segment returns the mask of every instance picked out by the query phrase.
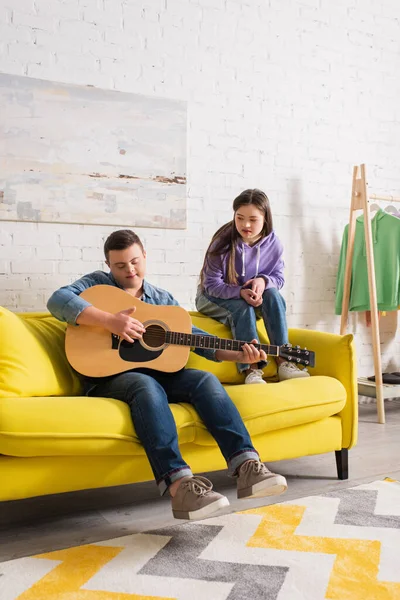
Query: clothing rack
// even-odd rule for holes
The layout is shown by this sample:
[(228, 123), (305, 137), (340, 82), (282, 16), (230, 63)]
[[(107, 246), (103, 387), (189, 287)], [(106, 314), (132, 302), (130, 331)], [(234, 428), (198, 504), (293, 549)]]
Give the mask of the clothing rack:
[(385, 424), (384, 398), (400, 396), (400, 386), (391, 386), (393, 396), (387, 386), (383, 386), (382, 376), (378, 311), (376, 287), (375, 269), (369, 199), (400, 203), (400, 197), (388, 195), (368, 194), (368, 185), (366, 179), (365, 163), (353, 167), (353, 175), (349, 225), (348, 232), (348, 245), (347, 249), (340, 332), (343, 336), (347, 331), (353, 256), (356, 226), (356, 211), (362, 210), (364, 215), (364, 226), (367, 260), (369, 297), (370, 301), (371, 323), (375, 379), (375, 394), (365, 392), (366, 381), (364, 377), (359, 380), (359, 392), (365, 395), (376, 396), (378, 423)]

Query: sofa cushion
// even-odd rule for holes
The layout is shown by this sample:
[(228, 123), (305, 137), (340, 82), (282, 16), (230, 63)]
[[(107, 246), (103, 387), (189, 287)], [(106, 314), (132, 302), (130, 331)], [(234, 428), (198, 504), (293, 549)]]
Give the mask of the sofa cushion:
[[(317, 421), (338, 414), (343, 408), (346, 402), (346, 391), (344, 387), (338, 380), (324, 376), (288, 380), (278, 383), (271, 383), (267, 385), (226, 385), (226, 389), (239, 411), (252, 438), (267, 432), (288, 428)], [(195, 423), (196, 438), (195, 443), (199, 445), (210, 445), (214, 444), (211, 434), (207, 431), (193, 407), (189, 405), (185, 405), (190, 412)]]
[[(210, 361), (199, 356), (191, 351), (187, 367), (205, 370), (214, 373), (223, 384), (230, 384), (243, 383), (245, 376), (238, 373), (237, 367), (234, 362), (221, 362), (221, 363)], [(229, 328), (213, 319), (197, 312), (190, 312), (193, 325), (215, 336), (228, 339), (233, 339)], [(268, 337), (262, 319), (257, 319), (257, 329), (259, 341), (265, 344), (269, 343)], [(273, 377), (277, 372), (277, 367), (274, 359), (270, 356), (268, 364), (263, 370), (265, 377)]]
[(47, 313), (29, 313), (17, 315), (0, 306), (0, 397), (45, 396), (53, 396), (72, 395), (80, 393), (81, 386), (78, 376), (72, 369), (67, 361), (64, 348), (65, 338), (65, 324), (60, 322)]
[[(0, 454), (15, 456), (92, 455), (122, 455), (143, 454), (143, 449), (136, 436), (131, 420), (128, 406), (121, 401), (103, 398), (88, 397), (34, 398), (0, 398)], [(343, 407), (346, 400), (346, 393), (342, 384), (334, 378), (320, 376), (304, 379), (287, 381), (263, 386), (232, 385), (225, 387), (238, 408), (251, 435), (256, 436), (265, 432), (312, 422), (337, 414)], [(187, 404), (172, 404), (171, 408), (176, 422), (180, 444), (193, 443), (200, 445), (216, 444), (191, 405)]]
[[(128, 455), (143, 454), (144, 450), (138, 440), (132, 422), (128, 405), (122, 401), (106, 398), (74, 396), (76, 397), (47, 397), (0, 399), (0, 454), (16, 456), (97, 455)], [(175, 404), (171, 406), (178, 431), (179, 443), (193, 442), (195, 435), (193, 418), (186, 405)]]

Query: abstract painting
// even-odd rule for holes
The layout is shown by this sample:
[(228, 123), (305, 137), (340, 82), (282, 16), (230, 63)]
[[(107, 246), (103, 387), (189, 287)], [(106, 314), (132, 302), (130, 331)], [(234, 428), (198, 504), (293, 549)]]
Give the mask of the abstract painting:
[(92, 87), (62, 84), (19, 76), (0, 74), (0, 220), (69, 223), (132, 227), (136, 226), (181, 229), (186, 228), (186, 133), (187, 115), (186, 102), (121, 92), (103, 90)]

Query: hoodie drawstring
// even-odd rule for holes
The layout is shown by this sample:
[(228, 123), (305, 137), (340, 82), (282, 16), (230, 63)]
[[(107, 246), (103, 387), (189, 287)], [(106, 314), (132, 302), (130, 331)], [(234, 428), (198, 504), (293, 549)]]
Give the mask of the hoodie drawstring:
[(255, 277), (259, 276), (258, 275), (259, 266), (260, 262), (260, 246), (257, 246), (257, 251), (256, 268), (256, 272)]
[[(245, 262), (245, 247), (242, 243), (242, 277), (245, 277), (246, 273)], [(255, 273), (254, 277), (255, 279), (258, 275), (259, 268), (260, 262), (260, 246), (257, 246), (256, 267), (256, 273)]]

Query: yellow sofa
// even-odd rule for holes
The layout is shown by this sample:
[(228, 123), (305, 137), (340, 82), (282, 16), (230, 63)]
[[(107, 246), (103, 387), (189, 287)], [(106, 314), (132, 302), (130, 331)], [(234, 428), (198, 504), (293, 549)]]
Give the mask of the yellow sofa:
[[(144, 451), (135, 434), (127, 404), (117, 400), (81, 396), (81, 382), (67, 362), (64, 351), (65, 324), (59, 322), (47, 313), (27, 313), (18, 315), (0, 307), (0, 502), (57, 493), (132, 483), (152, 479), (152, 473)], [(188, 366), (212, 371), (218, 376), (238, 408), (263, 460), (267, 462), (335, 451), (339, 478), (347, 478), (347, 452), (357, 441), (357, 400), (355, 351), (351, 335), (343, 336), (307, 330), (291, 329), (290, 341), (316, 351), (316, 367), (310, 370), (313, 377), (260, 386), (244, 386), (233, 363), (213, 363), (191, 353)], [(171, 406), (176, 422), (182, 454), (196, 473), (225, 469), (224, 460), (213, 439), (189, 404), (176, 404)], [(192, 323), (213, 334), (222, 337), (229, 337), (229, 331), (216, 321), (192, 312)], [(272, 378), (276, 375), (276, 364), (272, 361), (266, 368), (266, 375)], [(259, 322), (260, 340), (266, 343), (267, 339), (263, 325)]]

